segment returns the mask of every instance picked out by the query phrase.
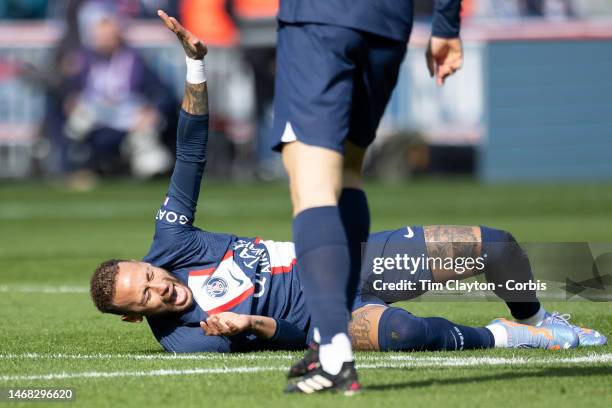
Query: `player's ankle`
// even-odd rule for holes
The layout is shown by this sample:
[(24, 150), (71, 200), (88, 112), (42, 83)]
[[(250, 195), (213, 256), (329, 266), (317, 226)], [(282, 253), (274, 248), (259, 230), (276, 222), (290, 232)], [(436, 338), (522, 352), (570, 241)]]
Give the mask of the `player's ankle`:
[(347, 334), (343, 333), (339, 333), (334, 335), (330, 343), (320, 345), (319, 352), (319, 360), (324, 371), (335, 376), (341, 371), (343, 363), (353, 361), (354, 359), (350, 340)]
[(535, 326), (539, 324), (545, 319), (547, 315), (547, 312), (542, 305), (540, 307), (537, 312), (533, 315), (525, 319), (516, 319), (516, 322), (519, 323), (528, 325)]
[(485, 327), (492, 333), (494, 340), (494, 348), (508, 348), (508, 332), (506, 328), (501, 324), (493, 323)]

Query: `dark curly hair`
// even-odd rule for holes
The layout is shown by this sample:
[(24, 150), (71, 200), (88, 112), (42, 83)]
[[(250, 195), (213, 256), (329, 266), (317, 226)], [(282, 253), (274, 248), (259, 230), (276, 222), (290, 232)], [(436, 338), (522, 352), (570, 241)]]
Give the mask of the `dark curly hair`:
[(115, 259), (110, 259), (100, 264), (95, 270), (90, 282), (90, 294), (93, 302), (97, 308), (99, 310), (104, 313), (110, 313), (122, 315), (128, 312), (116, 306), (113, 302), (115, 291), (116, 276), (119, 268), (118, 265), (121, 262), (126, 262), (125, 260)]

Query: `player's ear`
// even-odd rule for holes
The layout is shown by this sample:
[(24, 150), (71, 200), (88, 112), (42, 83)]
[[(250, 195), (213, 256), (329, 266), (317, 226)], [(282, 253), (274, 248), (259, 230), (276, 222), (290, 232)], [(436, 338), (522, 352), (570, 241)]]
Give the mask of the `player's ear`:
[(132, 323), (141, 323), (143, 319), (141, 315), (131, 314), (129, 315), (122, 315), (121, 318), (122, 321)]

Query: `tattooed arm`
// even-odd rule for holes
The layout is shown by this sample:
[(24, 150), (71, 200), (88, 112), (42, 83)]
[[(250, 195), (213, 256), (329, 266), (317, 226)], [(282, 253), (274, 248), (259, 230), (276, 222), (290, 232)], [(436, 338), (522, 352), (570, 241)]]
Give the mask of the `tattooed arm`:
[[(203, 60), (207, 52), (207, 48), (197, 37), (187, 30), (173, 17), (168, 16), (165, 12), (159, 10), (158, 15), (169, 29), (176, 34), (184, 50), (187, 57), (193, 60)], [(206, 82), (198, 83), (192, 83), (186, 82), (185, 91), (182, 105), (182, 109), (188, 113), (195, 115), (204, 115), (208, 114), (208, 99)]]
[(223, 312), (217, 314), (211, 315), (207, 320), (200, 323), (202, 329), (206, 335), (211, 335), (232, 336), (247, 331), (253, 333), (259, 338), (268, 339), (273, 337), (277, 328), (277, 322), (272, 318), (263, 316), (240, 314), (229, 312)]
[(295, 325), (285, 320), (264, 316), (254, 315), (238, 314), (231, 312), (223, 312), (210, 316), (207, 320), (200, 323), (201, 328), (207, 336), (225, 336), (230, 337), (245, 332), (252, 333), (260, 339), (265, 340), (267, 347), (282, 349), (301, 349), (305, 347), (306, 343), (306, 333)]
[(208, 114), (208, 107), (207, 86), (206, 82), (199, 84), (193, 84), (186, 82), (185, 85), (185, 91), (181, 107), (186, 112), (195, 115), (204, 115)]
[[(179, 118), (176, 136), (176, 160), (167, 195), (156, 217), (156, 237), (166, 237), (164, 241), (163, 250), (155, 247), (155, 258), (160, 253), (164, 253), (167, 248), (167, 243), (176, 241), (179, 236), (175, 233), (177, 229), (188, 232), (194, 232), (193, 225), (200, 190), (200, 186), (207, 159), (208, 127), (208, 107), (206, 82), (201, 70), (203, 70), (203, 59), (207, 51), (206, 47), (202, 42), (181, 26), (176, 19), (160, 10), (158, 14), (168, 28), (176, 34), (185, 52), (188, 66), (188, 74), (185, 86), (185, 93)], [(188, 75), (194, 72), (201, 75)], [(188, 239), (181, 235), (181, 240)]]

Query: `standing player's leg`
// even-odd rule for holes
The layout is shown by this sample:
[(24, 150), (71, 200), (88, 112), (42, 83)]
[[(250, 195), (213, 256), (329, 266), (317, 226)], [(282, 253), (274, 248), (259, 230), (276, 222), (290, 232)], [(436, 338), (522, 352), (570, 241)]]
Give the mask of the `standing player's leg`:
[[(361, 262), (361, 243), (366, 242), (369, 233), (370, 221), (369, 210), (366, 196), (363, 190), (361, 173), (365, 150), (355, 145), (349, 141), (345, 141), (345, 157), (342, 175), (342, 188), (338, 203), (338, 207), (348, 240), (348, 246), (350, 258), (350, 271), (346, 294), (347, 309), (351, 310), (359, 281)], [(304, 375), (319, 363), (319, 344), (311, 344), (304, 358), (292, 366), (289, 373), (290, 378), (300, 377)]]
[(319, 360), (322, 370), (331, 377), (314, 376), (319, 379), (320, 389), (310, 387), (307, 379), (289, 387), (288, 391), (314, 392), (327, 387), (337, 386), (331, 379), (348, 370), (351, 374), (350, 384), (341, 384), (343, 388), (348, 387), (347, 391), (353, 391), (359, 388), (354, 371), (352, 351), (348, 334), (348, 313), (346, 293), (349, 277), (351, 260), (346, 235), (337, 204), (337, 199), (341, 185), (343, 160), (340, 154), (331, 150), (294, 141), (283, 146), (283, 160), (289, 176), (291, 195), (294, 210), (293, 234), (300, 278), (311, 314), (311, 323), (315, 328), (315, 339), (319, 344)]
[[(370, 216), (367, 198), (362, 185), (362, 167), (366, 149), (375, 138), (377, 128), (396, 83), (400, 66), (406, 51), (406, 43), (389, 40), (378, 36), (362, 33), (358, 47), (351, 52), (351, 57), (356, 61), (351, 73), (352, 78), (352, 93), (350, 97), (350, 113), (347, 139), (344, 143), (345, 160), (343, 164), (342, 189), (338, 205), (347, 240), (350, 257), (350, 271), (346, 294), (347, 306), (352, 307), (360, 279), (362, 246), (367, 241), (370, 225)], [(296, 366), (307, 366), (308, 356)], [(325, 352), (323, 346), (319, 352), (322, 363)], [(310, 351), (311, 355), (318, 350)]]
[[(304, 386), (310, 378), (291, 384), (287, 391), (311, 392), (337, 387), (358, 388), (348, 330), (349, 311), (347, 306), (346, 291), (349, 278), (350, 258), (347, 239), (338, 207), (338, 199), (342, 183), (344, 141), (348, 133), (354, 68), (350, 52), (359, 46), (360, 34), (353, 30), (333, 26), (301, 24), (280, 24), (277, 48), (277, 71), (275, 95), (275, 147), (282, 151), (283, 161), (289, 176), (293, 211), (293, 235), (298, 263), (298, 272), (311, 315), (311, 327), (315, 327), (315, 338), (320, 344), (318, 359), (321, 371), (309, 375), (327, 379), (318, 389)], [(336, 384), (335, 378), (346, 371), (351, 380)]]
[[(352, 74), (352, 88), (348, 136), (344, 144), (345, 159), (343, 165), (342, 190), (338, 203), (342, 221), (346, 234), (350, 258), (350, 271), (346, 294), (347, 305), (352, 308), (360, 279), (362, 244), (366, 242), (369, 234), (370, 217), (367, 198), (362, 185), (362, 166), (367, 146), (374, 140), (377, 128), (397, 80), (400, 65), (406, 52), (406, 43), (394, 41), (371, 35), (363, 35), (363, 42), (354, 57), (357, 62)], [(305, 358), (291, 369), (290, 376), (305, 372), (302, 368), (316, 366), (311, 363), (317, 355), (325, 357), (325, 350), (314, 347), (310, 349)]]
[(283, 148), (283, 160), (289, 176), (292, 202), (294, 210), (293, 232), (300, 277), (311, 313), (312, 323), (318, 332), (321, 363), (325, 371), (335, 375), (339, 372), (344, 362), (353, 360), (349, 340), (346, 334), (348, 329), (348, 311), (345, 291), (349, 277), (350, 257), (345, 232), (337, 205), (338, 195), (341, 187), (343, 158), (339, 153), (320, 147), (307, 145), (298, 141), (286, 144)]
[(348, 309), (352, 307), (360, 276), (362, 249), (362, 243), (367, 243), (370, 227), (370, 215), (367, 197), (363, 189), (362, 168), (366, 149), (358, 146), (347, 140), (345, 144), (345, 156), (342, 189), (338, 203), (340, 214), (347, 236), (351, 265), (349, 281), (346, 294)]
[(351, 308), (359, 284), (361, 267), (362, 245), (367, 242), (370, 225), (370, 216), (367, 198), (362, 185), (362, 168), (366, 149), (375, 139), (377, 129), (397, 81), (400, 66), (406, 51), (406, 44), (371, 34), (364, 34), (365, 45), (361, 48), (357, 58), (358, 62), (354, 75), (350, 123), (348, 139), (345, 143), (345, 159), (343, 177), (343, 189), (338, 203), (347, 237), (351, 260), (351, 268), (349, 284), (347, 288), (347, 299)]

